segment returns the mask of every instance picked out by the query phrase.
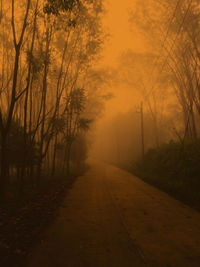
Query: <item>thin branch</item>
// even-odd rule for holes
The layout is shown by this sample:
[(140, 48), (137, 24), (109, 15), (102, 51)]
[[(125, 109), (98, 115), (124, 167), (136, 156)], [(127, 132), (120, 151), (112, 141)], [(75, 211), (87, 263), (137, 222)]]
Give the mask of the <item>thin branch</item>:
[(15, 28), (14, 13), (14, 0), (12, 0), (12, 17), (11, 21), (13, 34), (13, 38), (15, 49), (17, 47), (16, 34)]
[(27, 90), (28, 89), (26, 85), (26, 88), (20, 92), (18, 96), (15, 97), (15, 101), (16, 103), (19, 99), (19, 98), (23, 97), (22, 96)]
[(25, 18), (24, 16), (24, 21), (21, 34), (20, 39), (18, 45), (21, 46), (23, 39), (23, 38), (27, 24), (27, 20), (29, 11), (30, 5), (31, 0), (28, 0), (27, 4)]

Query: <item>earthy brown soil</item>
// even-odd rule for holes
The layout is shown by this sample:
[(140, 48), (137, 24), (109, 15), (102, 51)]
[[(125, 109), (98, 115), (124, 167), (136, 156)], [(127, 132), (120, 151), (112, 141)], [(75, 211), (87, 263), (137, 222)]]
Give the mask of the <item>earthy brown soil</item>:
[(79, 177), (66, 197), (60, 210), (58, 218), (46, 232), (41, 243), (32, 252), (29, 256), (28, 263), (28, 267), (44, 266), (53, 267), (123, 267), (144, 266), (163, 267), (167, 266), (196, 267), (200, 267), (200, 213), (172, 198), (166, 194), (140, 180), (127, 172), (106, 164), (93, 162), (90, 170), (83, 176)]
[(0, 267), (20, 267), (24, 266), (25, 260), (29, 251), (35, 243), (39, 242), (41, 234), (43, 233), (45, 229), (56, 217), (58, 208), (66, 194), (67, 189), (70, 188), (74, 179), (67, 179), (51, 181), (45, 186), (37, 190), (29, 191), (29, 194), (20, 199), (12, 199), (0, 205)]

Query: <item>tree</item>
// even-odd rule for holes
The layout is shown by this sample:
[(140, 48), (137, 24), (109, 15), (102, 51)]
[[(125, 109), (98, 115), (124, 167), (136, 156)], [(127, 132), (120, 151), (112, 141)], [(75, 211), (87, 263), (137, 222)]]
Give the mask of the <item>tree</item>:
[[(146, 87), (148, 92), (149, 84), (153, 83), (150, 88), (150, 92), (154, 94), (158, 92), (162, 92), (162, 85), (159, 81), (163, 81), (162, 76), (168, 81), (167, 89), (169, 93), (168, 107), (172, 102), (175, 102), (172, 96), (172, 93), (177, 96), (176, 103), (182, 108), (182, 126), (179, 125), (179, 132), (184, 129), (178, 136), (182, 135), (181, 139), (190, 139), (195, 140), (199, 134), (198, 132), (197, 121), (199, 114), (199, 53), (198, 49), (199, 43), (199, 33), (198, 29), (199, 25), (199, 17), (200, 11), (198, 1), (164, 1), (160, 2), (152, 0), (148, 3), (138, 4), (135, 12), (132, 12), (131, 19), (132, 24), (136, 23), (145, 34), (151, 46), (155, 50), (155, 46), (158, 52), (156, 57), (149, 72), (150, 78)], [(159, 102), (156, 94), (154, 103)], [(154, 8), (156, 4), (159, 8)]]
[(7, 149), (7, 139), (9, 134), (13, 116), (14, 109), (17, 101), (21, 98), (22, 94), (25, 92), (26, 88), (24, 90), (17, 94), (17, 87), (18, 75), (20, 55), (21, 50), (25, 32), (27, 25), (27, 21), (29, 13), (30, 6), (31, 0), (28, 0), (25, 12), (25, 14), (19, 39), (17, 41), (15, 22), (15, 4), (14, 0), (12, 0), (12, 6), (11, 8), (12, 12), (11, 19), (13, 39), (15, 53), (15, 57), (13, 69), (13, 74), (11, 94), (10, 102), (6, 117), (5, 115), (4, 117), (3, 114), (2, 108), (0, 108), (0, 121), (1, 143), (1, 176), (0, 174), (1, 184), (0, 194), (2, 197), (5, 191), (6, 182), (6, 178), (8, 174)]
[[(11, 169), (13, 169), (12, 175), (18, 174), (22, 189), (24, 182), (24, 178), (30, 174), (37, 179), (37, 184), (46, 168), (54, 174), (56, 167), (57, 147), (68, 144), (75, 140), (82, 127), (88, 128), (90, 119), (84, 121), (86, 108), (83, 102), (86, 97), (83, 92), (88, 90), (86, 82), (88, 74), (101, 48), (102, 40), (101, 20), (102, 2), (98, 0), (93, 1), (85, 0), (64, 1), (38, 0), (23, 1), (18, 5), (12, 0), (11, 4), (1, 5), (0, 14), (2, 31), (0, 35), (1, 41), (1, 47), (0, 54), (2, 62), (0, 72), (0, 119), (1, 183), (1, 197), (5, 190), (5, 186)], [(9, 151), (11, 144), (16, 147), (17, 151), (25, 151), (21, 155), (19, 164), (14, 164), (17, 153), (12, 153), (15, 157), (11, 159)], [(10, 137), (12, 130), (12, 124), (17, 121), (19, 133), (16, 138), (16, 144)], [(28, 155), (37, 155), (31, 164)], [(24, 16), (15, 16), (17, 11)], [(11, 16), (7, 13), (11, 7)], [(23, 150), (18, 149), (22, 144)], [(26, 2), (26, 9), (23, 7)]]

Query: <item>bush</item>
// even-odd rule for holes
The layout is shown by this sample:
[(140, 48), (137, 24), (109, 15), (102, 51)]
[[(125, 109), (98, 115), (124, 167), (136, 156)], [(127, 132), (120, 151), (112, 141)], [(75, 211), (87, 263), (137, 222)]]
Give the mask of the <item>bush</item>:
[(159, 147), (160, 148), (151, 149), (145, 154), (144, 161), (140, 161), (135, 164), (132, 169), (133, 172), (144, 180), (162, 189), (172, 195), (191, 204), (196, 205), (200, 207), (200, 140), (193, 142), (187, 142), (184, 144), (172, 141)]

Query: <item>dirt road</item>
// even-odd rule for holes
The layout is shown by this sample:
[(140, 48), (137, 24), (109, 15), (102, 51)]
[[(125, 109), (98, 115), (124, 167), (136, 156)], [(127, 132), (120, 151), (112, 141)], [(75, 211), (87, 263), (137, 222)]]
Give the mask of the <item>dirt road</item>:
[(59, 216), (52, 226), (45, 233), (44, 238), (40, 245), (34, 249), (29, 258), (29, 267), (100, 267), (136, 267), (144, 266), (163, 267), (167, 266), (196, 267), (200, 267), (200, 213), (199, 213), (151, 186), (146, 184), (139, 179), (128, 173), (115, 167), (102, 163), (93, 162), (89, 171), (83, 176), (78, 179), (67, 196), (59, 212)]

